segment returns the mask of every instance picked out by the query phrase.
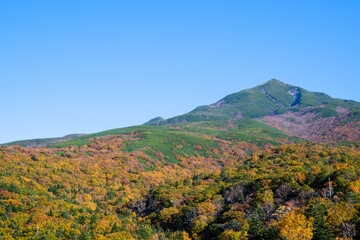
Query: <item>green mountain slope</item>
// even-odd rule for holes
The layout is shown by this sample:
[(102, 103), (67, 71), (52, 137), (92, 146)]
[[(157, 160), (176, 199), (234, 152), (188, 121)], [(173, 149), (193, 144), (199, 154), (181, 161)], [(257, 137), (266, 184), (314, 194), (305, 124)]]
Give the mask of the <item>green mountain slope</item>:
[(227, 96), (215, 103), (210, 105), (202, 106), (196, 108), (192, 111), (186, 114), (160, 121), (152, 122), (146, 124), (161, 125), (168, 125), (186, 122), (211, 121), (246, 118), (257, 118), (269, 115), (274, 115), (281, 114), (287, 111), (297, 111), (309, 107), (316, 108), (311, 110), (321, 113), (325, 116), (333, 116), (337, 114), (336, 107), (342, 107), (350, 111), (360, 107), (360, 103), (353, 101), (334, 99), (324, 93), (312, 92), (306, 90), (302, 88), (283, 83), (278, 80), (274, 79), (250, 89), (244, 90)]
[(182, 156), (193, 156), (212, 157), (212, 149), (219, 149), (219, 142), (224, 142), (231, 145), (235, 143), (243, 141), (261, 147), (268, 145), (277, 145), (300, 141), (299, 139), (290, 137), (282, 131), (252, 119), (240, 119), (236, 121), (200, 122), (195, 124), (191, 123), (186, 123), (173, 126), (150, 126), (144, 125), (125, 128), (115, 129), (79, 137), (66, 142), (51, 145), (49, 146), (59, 148), (71, 146), (82, 146), (97, 140), (99, 137), (110, 136), (115, 136), (126, 140), (125, 146), (122, 150), (126, 152), (141, 150), (151, 158), (171, 163), (178, 163), (178, 158)]
[[(304, 138), (308, 140), (323, 141), (352, 141), (360, 137), (360, 127), (356, 127), (357, 118), (360, 107), (360, 103), (348, 100), (335, 99), (323, 93), (311, 92), (302, 88), (283, 83), (278, 80), (274, 79), (255, 87), (231, 94), (211, 105), (201, 106), (186, 114), (167, 119), (159, 117), (152, 119), (143, 125), (110, 130), (81, 136), (77, 135), (70, 135), (60, 138), (38, 139), (12, 142), (4, 145), (18, 145), (26, 147), (42, 147), (52, 145), (62, 147), (72, 145), (82, 146), (89, 143), (88, 139), (113, 135), (127, 135), (139, 132), (147, 133), (144, 143), (149, 139), (163, 138), (176, 132), (177, 134), (208, 135), (221, 139), (237, 139), (241, 141), (247, 141), (262, 145), (265, 140), (270, 144), (274, 144), (278, 142), (277, 138), (286, 139), (290, 136)], [(354, 125), (357, 130), (344, 132), (345, 124), (347, 130), (354, 129)], [(330, 121), (323, 118), (336, 117)], [(324, 135), (329, 135), (329, 138), (324, 138)]]

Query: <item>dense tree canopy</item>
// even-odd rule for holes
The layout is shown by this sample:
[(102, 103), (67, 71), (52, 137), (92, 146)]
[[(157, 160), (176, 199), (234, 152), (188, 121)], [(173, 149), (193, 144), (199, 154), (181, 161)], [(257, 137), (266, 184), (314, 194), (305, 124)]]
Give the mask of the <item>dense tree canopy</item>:
[[(156, 155), (148, 154), (157, 150), (149, 148), (125, 151), (129, 141), (138, 141), (128, 135), (94, 138), (88, 145), (57, 148), (24, 148), (16, 146), (0, 147), (0, 239), (273, 239), (357, 239), (360, 232), (360, 160), (360, 150), (356, 145), (344, 146), (308, 143), (298, 143), (259, 147), (250, 143), (219, 140), (217, 149), (198, 144), (192, 144), (194, 155), (175, 155), (178, 164), (171, 163), (159, 150)], [(197, 153), (206, 147), (207, 152)], [(181, 145), (187, 145), (185, 140)]]

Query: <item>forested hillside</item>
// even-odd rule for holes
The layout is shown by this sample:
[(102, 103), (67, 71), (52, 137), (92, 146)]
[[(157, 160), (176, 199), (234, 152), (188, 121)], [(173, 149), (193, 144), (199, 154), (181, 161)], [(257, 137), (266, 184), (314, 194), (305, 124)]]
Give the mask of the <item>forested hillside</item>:
[(25, 149), (21, 147), (1, 147), (0, 152), (0, 199), (0, 236), (4, 239), (214, 239), (286, 239), (330, 239), (346, 237), (350, 239), (360, 232), (359, 211), (360, 195), (359, 162), (360, 152), (358, 146), (338, 146), (309, 143), (286, 144), (273, 147), (269, 145), (262, 148), (246, 142), (231, 143), (226, 141), (218, 141), (219, 148), (208, 148), (209, 155), (205, 157), (196, 153), (203, 145), (193, 146), (195, 155), (177, 156), (178, 164), (167, 161), (166, 157), (152, 158), (142, 150), (124, 151), (129, 141), (139, 141), (131, 136), (111, 136), (93, 139), (90, 144), (79, 147)]
[(13, 142), (0, 147), (0, 239), (117, 239), (186, 240), (191, 239), (228, 240), (247, 239), (251, 240), (344, 239), (360, 239), (360, 140), (359, 103), (332, 98), (325, 94), (309, 92), (303, 89), (272, 80), (259, 86), (230, 95), (215, 104), (198, 108), (188, 114), (169, 119), (156, 118), (143, 125), (109, 130), (85, 135), (71, 135), (61, 138), (39, 139)]

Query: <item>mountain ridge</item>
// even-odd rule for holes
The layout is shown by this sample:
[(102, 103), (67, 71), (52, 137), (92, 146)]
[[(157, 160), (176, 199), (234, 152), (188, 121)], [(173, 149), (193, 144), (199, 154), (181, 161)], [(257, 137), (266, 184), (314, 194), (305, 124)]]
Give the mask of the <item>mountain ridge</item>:
[(213, 104), (200, 106), (187, 113), (167, 119), (149, 122), (145, 124), (160, 125), (171, 125), (186, 122), (209, 121), (227, 120), (231, 119), (248, 118), (257, 118), (269, 115), (278, 115), (288, 111), (298, 111), (307, 107), (312, 107), (325, 108), (328, 112), (332, 112), (332, 115), (336, 115), (336, 107), (346, 107), (352, 110), (360, 107), (360, 103), (350, 100), (345, 100), (333, 98), (325, 93), (319, 92), (312, 92), (297, 86), (284, 83), (277, 79), (272, 79), (268, 81), (252, 88), (246, 89), (240, 91), (226, 96)]
[[(360, 134), (360, 127), (350, 125), (354, 130), (355, 135), (347, 132), (340, 137), (335, 135), (336, 130), (342, 132), (341, 128), (345, 123), (352, 119), (358, 120), (358, 116), (357, 112), (360, 108), (360, 103), (352, 100), (344, 100), (331, 97), (325, 93), (317, 92), (311, 92), (305, 89), (285, 83), (277, 79), (272, 79), (252, 88), (245, 89), (228, 95), (214, 103), (197, 107), (193, 110), (187, 113), (167, 119), (159, 117), (153, 118), (141, 126), (172, 126), (187, 123), (212, 122), (220, 122), (226, 127), (225, 121), (236, 121), (240, 119), (253, 119), (267, 125), (278, 129), (289, 135), (289, 137), (297, 137), (306, 139), (311, 141), (326, 141), (319, 135), (320, 131), (324, 135), (326, 133), (333, 137), (327, 141), (334, 141), (352, 139), (356, 139)], [(33, 139), (18, 141), (2, 144), (3, 145), (19, 145), (25, 147), (44, 147), (65, 142), (66, 145), (75, 144), (88, 144), (86, 139), (94, 137), (121, 134), (129, 134), (143, 128), (139, 126), (127, 127), (129, 128), (114, 129), (92, 134), (70, 135), (58, 138), (38, 139)], [(322, 120), (327, 118), (331, 121)], [(322, 126), (324, 123), (327, 129)]]
[(51, 144), (58, 143), (62, 142), (69, 141), (75, 138), (87, 135), (88, 134), (69, 134), (62, 137), (46, 138), (29, 139), (21, 140), (14, 141), (2, 144), (1, 145), (7, 146), (16, 145), (24, 147), (45, 147)]

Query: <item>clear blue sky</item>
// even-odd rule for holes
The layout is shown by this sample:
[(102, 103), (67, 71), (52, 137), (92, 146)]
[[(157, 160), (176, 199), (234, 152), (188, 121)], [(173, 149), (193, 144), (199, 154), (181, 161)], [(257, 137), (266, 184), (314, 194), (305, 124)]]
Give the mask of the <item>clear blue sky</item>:
[(185, 113), (200, 105), (213, 103), (228, 94), (252, 87), (273, 78), (314, 91), (323, 91), (334, 97), (360, 101), (360, 1), (320, 1), (262, 1), (256, 0), (240, 1), (182, 0), (177, 1), (137, 0), (76, 1), (34, 0), (12, 1), (0, 0), (0, 111), (0, 143), (22, 139), (61, 136), (71, 133), (89, 133), (115, 128), (141, 124), (154, 117), (161, 116), (166, 118)]

